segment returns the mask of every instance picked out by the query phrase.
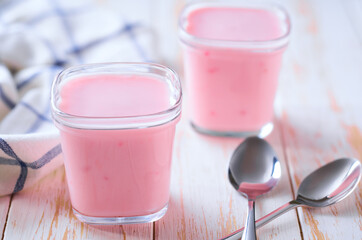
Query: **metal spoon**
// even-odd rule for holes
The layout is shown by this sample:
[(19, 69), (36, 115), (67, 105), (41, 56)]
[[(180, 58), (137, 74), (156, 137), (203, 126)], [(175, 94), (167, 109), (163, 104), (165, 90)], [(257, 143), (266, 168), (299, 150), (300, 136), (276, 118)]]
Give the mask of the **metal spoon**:
[(243, 143), (239, 145), (233, 154), (230, 162), (228, 174), (230, 182), (236, 190), (248, 199), (248, 211), (245, 230), (242, 240), (252, 240), (256, 239), (255, 226), (255, 199), (261, 195), (270, 191), (277, 183), (281, 174), (280, 164), (272, 147), (264, 140), (257, 137), (250, 137), (245, 139)]
[[(296, 199), (289, 202), (256, 221), (256, 228), (263, 226), (272, 220), (278, 217), (286, 212), (299, 206), (314, 207), (325, 207), (337, 203), (349, 195), (356, 187), (361, 177), (361, 165), (359, 160), (351, 158), (342, 158), (329, 163), (314, 171), (305, 178), (300, 185), (298, 190)], [(240, 239), (242, 233), (245, 228), (242, 228), (219, 240), (233, 240)]]

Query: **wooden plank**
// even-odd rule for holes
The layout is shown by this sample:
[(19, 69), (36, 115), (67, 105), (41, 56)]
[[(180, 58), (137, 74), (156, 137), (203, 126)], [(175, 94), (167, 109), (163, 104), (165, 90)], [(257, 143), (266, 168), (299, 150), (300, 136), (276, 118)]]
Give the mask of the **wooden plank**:
[[(271, 194), (261, 198), (258, 202), (259, 213), (255, 214), (257, 218), (261, 217), (265, 215), (293, 199), (294, 199), (294, 193), (291, 187), (290, 179), (290, 175), (285, 156), (284, 148), (285, 144), (282, 140), (281, 135), (281, 124), (279, 120), (275, 118), (275, 128), (272, 134), (266, 138), (274, 147), (281, 161), (283, 170), (282, 173), (283, 174), (278, 185), (275, 190), (275, 192), (271, 192)], [(298, 220), (295, 209), (289, 212), (275, 220), (271, 223), (263, 227), (260, 231), (258, 235), (259, 239), (302, 239), (300, 233), (301, 229), (300, 229)]]
[(33, 187), (22, 191), (14, 196), (12, 201), (4, 236), (4, 240), (11, 239), (76, 239), (74, 240), (83, 239), (152, 239), (153, 224), (128, 225), (122, 226), (92, 226), (79, 222), (72, 213), (65, 177), (64, 168), (60, 168), (48, 176), (43, 179)]
[[(352, 26), (339, 1), (295, 1), (289, 5), (292, 13), (294, 29), (286, 64), (287, 71), (281, 79), (280, 96), (282, 108), (279, 112), (282, 124), (283, 137), (286, 144), (285, 149), (295, 192), (304, 177), (320, 166), (337, 158), (349, 156), (361, 159), (362, 133), (362, 115), (360, 110), (362, 106), (362, 97), (360, 93), (362, 72), (362, 49)], [(362, 217), (362, 190), (361, 183), (354, 193), (342, 202), (330, 207), (319, 209), (298, 209), (304, 239), (361, 239)]]
[[(227, 169), (232, 152), (241, 141), (240, 139), (227, 139), (207, 137), (197, 133), (189, 126), (187, 109), (184, 109), (182, 122), (178, 127), (174, 149), (171, 190), (171, 199), (168, 212), (165, 217), (155, 224), (155, 239), (216, 239), (228, 234), (244, 225), (247, 211), (247, 201), (232, 188), (227, 177)], [(283, 155), (283, 150), (278, 127), (268, 139), (275, 148), (282, 162), (283, 175), (279, 184), (272, 192), (257, 200), (256, 207), (256, 216), (260, 217), (266, 214), (292, 199), (293, 196)], [(259, 239), (301, 239), (296, 212), (291, 211), (258, 231)]]
[(11, 200), (11, 196), (2, 196), (4, 197), (0, 197), (0, 225), (1, 235), (3, 234), (3, 230), (5, 227), (7, 216), (9, 208), (10, 200)]

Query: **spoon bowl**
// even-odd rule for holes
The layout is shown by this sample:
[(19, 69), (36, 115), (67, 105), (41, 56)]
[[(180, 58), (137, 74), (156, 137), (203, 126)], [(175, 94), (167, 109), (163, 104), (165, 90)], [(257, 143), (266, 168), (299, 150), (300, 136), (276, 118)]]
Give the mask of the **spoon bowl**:
[(255, 199), (260, 196), (270, 191), (277, 183), (281, 175), (281, 170), (280, 163), (277, 158), (275, 153), (269, 143), (262, 139), (257, 137), (249, 137), (237, 147), (232, 156), (230, 163), (228, 174), (229, 180), (232, 186), (241, 194), (248, 199), (248, 209), (246, 229), (243, 236), (243, 239), (256, 239), (255, 228)]
[[(361, 164), (359, 160), (351, 158), (342, 158), (331, 162), (314, 171), (303, 180), (298, 189), (296, 199), (287, 203), (265, 216), (259, 219), (255, 223), (257, 229), (286, 212), (299, 206), (314, 207), (325, 207), (337, 203), (345, 198), (353, 192), (361, 178)], [(245, 228), (242, 228), (219, 240), (235, 240), (240, 238)]]
[(325, 207), (331, 205), (340, 201), (349, 195), (353, 191), (360, 179), (361, 175), (361, 165), (358, 160), (351, 158), (341, 158), (325, 165), (310, 174), (303, 180), (298, 189), (296, 201), (303, 205), (310, 207)]

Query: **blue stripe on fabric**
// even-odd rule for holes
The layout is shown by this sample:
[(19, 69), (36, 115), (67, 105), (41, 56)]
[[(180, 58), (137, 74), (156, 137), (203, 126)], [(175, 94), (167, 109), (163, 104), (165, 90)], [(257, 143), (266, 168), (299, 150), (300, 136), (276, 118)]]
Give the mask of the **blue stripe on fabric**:
[(11, 109), (15, 107), (16, 104), (7, 96), (3, 90), (2, 86), (0, 84), (0, 98), (5, 104), (6, 105)]
[(25, 133), (27, 134), (29, 133), (33, 133), (37, 131), (35, 130), (38, 130), (41, 126), (43, 122), (41, 119), (37, 118), (37, 119), (33, 124)]
[[(44, 11), (32, 19), (31, 19), (26, 23), (29, 25), (33, 25), (38, 23), (39, 22), (54, 16), (59, 15), (54, 11)], [(90, 7), (88, 6), (89, 7), (83, 6), (85, 7), (74, 8), (76, 9), (70, 9), (65, 12), (64, 15), (73, 15), (78, 14), (89, 11)]]
[(0, 148), (4, 153), (13, 158), (14, 159), (3, 158), (5, 157), (0, 157), (0, 164), (5, 165), (17, 165), (21, 167), (20, 173), (16, 183), (14, 187), (13, 193), (15, 193), (21, 191), (24, 187), (27, 178), (28, 172), (28, 167), (32, 168), (33, 169), (38, 169), (42, 167), (48, 163), (52, 160), (62, 152), (60, 143), (57, 145), (43, 155), (42, 157), (35, 161), (31, 163), (26, 163), (21, 160), (16, 154), (10, 146), (4, 139), (0, 138)]
[(41, 42), (42, 41), (45, 44), (52, 56), (54, 60), (53, 61), (53, 66), (51, 67), (59, 67), (63, 66), (66, 62), (66, 61), (59, 59), (55, 50), (52, 45), (48, 40), (43, 38), (39, 36), (37, 36)]
[(54, 60), (54, 62), (58, 61), (57, 55), (54, 49), (48, 40), (44, 39), (45, 38), (40, 38), (41, 41), (46, 45), (50, 52)]
[(32, 112), (40, 119), (44, 121), (51, 122), (52, 122), (49, 118), (41, 114), (35, 109), (32, 106), (25, 102), (20, 102), (20, 104), (24, 106)]
[(16, 183), (14, 188), (13, 193), (16, 193), (22, 190), (24, 187), (28, 172), (28, 169), (25, 163), (19, 159), (17, 159), (21, 167), (20, 175), (19, 176)]
[(29, 77), (25, 79), (25, 80), (21, 82), (16, 85), (16, 88), (19, 90), (29, 83), (30, 82), (35, 78), (42, 72), (40, 71), (38, 72), (37, 72), (33, 74)]
[[(62, 152), (61, 146), (62, 145), (58, 144), (42, 156), (42, 157), (35, 161), (30, 163), (26, 163), (24, 162), (26, 166), (31, 168), (32, 169), (38, 169), (42, 167), (48, 163), (56, 157)], [(2, 157), (0, 157), (0, 165), (19, 166), (20, 164), (20, 162), (15, 159), (11, 159)]]
[(13, 193), (15, 193), (23, 189), (28, 172), (28, 169), (26, 165), (16, 154), (10, 146), (4, 139), (0, 138), (0, 147), (4, 152), (6, 154), (11, 157), (13, 157), (21, 168), (21, 170), (18, 178), (14, 188)]
[(0, 3), (0, 13), (3, 12), (4, 12), (9, 8), (16, 4), (20, 3), (21, 2), (25, 0), (9, 0), (6, 2)]
[[(59, 68), (65, 64), (66, 62), (65, 60), (59, 59), (55, 50), (50, 42), (46, 39), (41, 36), (37, 35), (35, 31), (33, 34), (37, 37), (39, 41), (40, 41), (48, 48), (49, 52), (52, 56), (53, 60), (53, 65), (49, 68)], [(35, 76), (29, 80), (29, 82), (35, 78), (37, 76)], [(23, 87), (22, 85), (21, 87)], [(26, 86), (26, 83), (25, 84)]]
[(140, 26), (139, 25), (138, 23), (133, 23), (135, 24), (129, 24), (124, 26), (119, 30), (105, 37), (100, 38), (83, 45), (82, 47), (77, 47), (79, 48), (69, 50), (68, 53), (80, 53), (83, 51), (87, 50), (87, 49), (95, 46), (111, 39), (117, 37), (123, 33), (125, 33), (136, 27)]
[[(78, 47), (72, 33), (70, 24), (69, 23), (66, 17), (67, 14), (58, 6), (57, 1), (57, 0), (53, 1), (49, 1), (52, 3), (54, 11), (56, 12), (59, 17), (61, 21), (65, 31), (71, 44), (73, 49), (77, 49)], [(83, 61), (80, 55), (76, 55), (78, 61), (82, 63)]]
[[(58, 65), (54, 65), (56, 66), (52, 66), (51, 69), (52, 73), (51, 74), (50, 83), (52, 83), (55, 79), (57, 75), (57, 73), (58, 75), (60, 71), (64, 69), (64, 68)], [(65, 65), (65, 62), (64, 63)]]
[(37, 160), (33, 162), (28, 164), (28, 168), (29, 167), (33, 169), (38, 169), (42, 167), (48, 163), (62, 152), (61, 145), (59, 144), (57, 145), (46, 153), (40, 158)]
[[(36, 121), (33, 124), (26, 132), (27, 133), (31, 133), (35, 132), (41, 127), (44, 122), (50, 123), (52, 122), (44, 121), (42, 119), (38, 117)], [(42, 112), (41, 116), (44, 116), (51, 120), (50, 109), (50, 102), (48, 102), (45, 107), (44, 111)], [(51, 76), (54, 76), (50, 79), (52, 80), (59, 70), (59, 67), (57, 66), (55, 66), (51, 69), (53, 69)], [(49, 97), (50, 99), (50, 96)]]
[[(31, 133), (35, 132), (41, 127), (44, 122), (51, 123), (50, 112), (50, 104), (48, 101), (48, 105), (47, 103), (44, 110), (42, 113), (38, 113), (35, 109), (29, 109), (33, 112), (36, 112), (37, 118), (36, 120), (25, 133)], [(52, 66), (42, 71), (47, 71), (51, 70), (53, 72), (51, 72), (49, 77), (50, 81), (53, 81), (53, 79), (57, 72), (62, 68), (58, 66)], [(28, 78), (28, 79), (22, 82), (23, 83), (28, 83), (34, 78)], [(31, 108), (31, 106), (23, 102), (20, 103), (24, 105), (25, 106), (26, 104), (26, 107)], [(37, 75), (41, 72), (37, 72), (37, 73), (33, 75)]]
[(6, 154), (11, 157), (15, 159), (18, 159), (18, 157), (15, 152), (14, 152), (10, 146), (4, 139), (0, 138), (0, 149)]
[(15, 159), (3, 158), (5, 157), (0, 157), (0, 165), (18, 165), (20, 164), (16, 161), (13, 160)]
[(138, 42), (133, 31), (133, 29), (130, 24), (126, 24), (126, 28), (127, 28), (128, 35), (131, 39), (131, 40), (137, 51), (139, 55), (143, 60), (144, 61), (149, 61), (147, 56), (145, 52)]
[[(31, 75), (23, 81), (17, 84), (16, 86), (18, 90), (19, 90), (25, 86), (33, 80), (43, 72), (48, 71), (53, 71), (51, 80), (53, 80), (53, 78), (55, 74), (55, 72), (63, 68), (57, 65), (60, 64), (56, 62), (55, 65), (53, 65), (45, 69), (43, 69)], [(53, 55), (55, 56), (55, 52)], [(56, 60), (56, 57), (55, 58)]]
[[(43, 120), (38, 117), (36, 121), (33, 124), (26, 132), (27, 133), (32, 133), (39, 129), (44, 122)], [(45, 111), (42, 114), (42, 116), (45, 116), (50, 115), (50, 104), (47, 104)], [(48, 122), (47, 120), (46, 122)]]

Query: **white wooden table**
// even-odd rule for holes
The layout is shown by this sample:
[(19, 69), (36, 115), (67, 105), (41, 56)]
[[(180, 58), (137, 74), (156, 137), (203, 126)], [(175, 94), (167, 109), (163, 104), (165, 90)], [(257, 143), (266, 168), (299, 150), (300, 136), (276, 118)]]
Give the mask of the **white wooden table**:
[[(283, 168), (282, 178), (278, 185), (272, 192), (257, 200), (256, 207), (256, 218), (261, 217), (293, 198), (297, 188), (303, 178), (318, 167), (337, 158), (347, 156), (362, 159), (362, 1), (354, 0), (331, 0), (307, 1), (297, 0), (289, 1), (281, 1), (290, 12), (293, 26), (290, 45), (284, 58), (276, 104), (275, 129), (267, 139), (277, 151)], [(216, 239), (241, 227), (245, 224), (247, 201), (230, 186), (227, 179), (227, 168), (232, 152), (241, 140), (205, 137), (193, 131), (188, 122), (187, 93), (186, 89), (182, 121), (178, 126), (175, 141), (173, 159), (171, 196), (169, 209), (165, 217), (157, 222), (147, 224), (105, 227), (89, 226), (78, 221), (72, 213), (63, 168), (59, 169), (46, 177), (33, 187), (12, 196), (0, 198), (0, 234), (4, 240), (13, 239), (158, 239), (162, 240), (185, 239)], [(321, 209), (300, 208), (289, 212), (257, 231), (258, 239), (349, 239), (362, 239), (362, 184), (360, 183), (354, 193), (338, 204)], [(149, 6), (140, 6), (139, 10), (149, 14), (150, 22), (160, 34), (158, 51), (163, 63), (173, 67), (182, 75), (182, 69), (179, 45), (177, 41), (176, 24), (177, 15), (184, 4), (183, 1), (159, 1), (150, 1)]]

